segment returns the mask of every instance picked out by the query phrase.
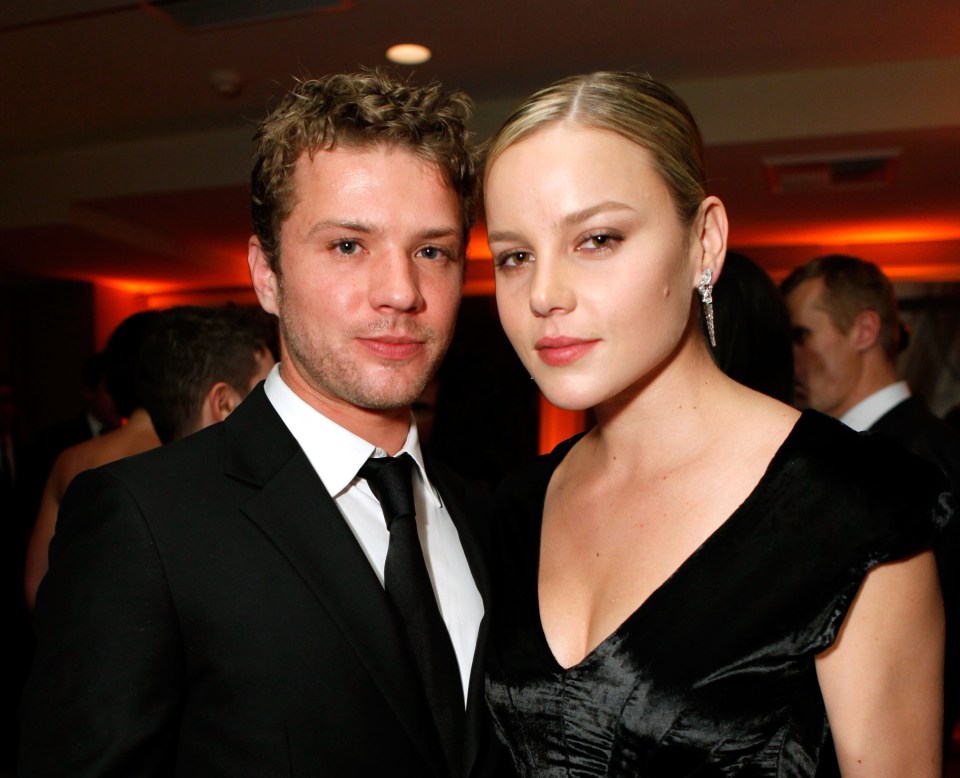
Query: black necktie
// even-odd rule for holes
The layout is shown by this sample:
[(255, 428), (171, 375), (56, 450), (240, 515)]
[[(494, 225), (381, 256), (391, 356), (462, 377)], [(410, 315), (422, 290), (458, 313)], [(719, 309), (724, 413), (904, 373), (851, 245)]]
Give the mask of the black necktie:
[(429, 701), (447, 760), (453, 775), (460, 775), (464, 725), (464, 704), (461, 678), (455, 652), (438, 607), (426, 567), (417, 531), (412, 484), (413, 459), (405, 453), (397, 457), (371, 458), (360, 468), (359, 475), (365, 479), (380, 503), (390, 535), (384, 574), (384, 586), (401, 619)]

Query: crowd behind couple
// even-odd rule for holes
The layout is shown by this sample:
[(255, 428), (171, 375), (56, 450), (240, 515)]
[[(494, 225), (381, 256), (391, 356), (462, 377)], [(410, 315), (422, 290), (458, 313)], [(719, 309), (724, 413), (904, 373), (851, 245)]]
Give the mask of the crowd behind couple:
[[(640, 74), (606, 72), (565, 79), (534, 94), (509, 117), (478, 160), (467, 133), (467, 97), (365, 71), (300, 82), (260, 126), (251, 181), (253, 226), (247, 258), (259, 304), (279, 323), (279, 362), (247, 398), (186, 439), (77, 475), (64, 496), (34, 612), (37, 647), (21, 710), (20, 778), (35, 776), (695, 776), (940, 776), (944, 747), (944, 646), (953, 636), (955, 554), (948, 471), (959, 446), (895, 377), (899, 331), (890, 283), (868, 262), (831, 256), (799, 269), (785, 282), (802, 410), (730, 377), (721, 300), (728, 226), (723, 203), (705, 190), (701, 137), (688, 108), (670, 89)], [(482, 194), (501, 324), (525, 368), (554, 406), (592, 410), (592, 427), (503, 481), (492, 500), (421, 445), (410, 411), (450, 346), (463, 280), (465, 246)], [(889, 411), (905, 416), (917, 457), (886, 435), (856, 433), (887, 418)], [(952, 666), (947, 662), (947, 720), (954, 715)]]

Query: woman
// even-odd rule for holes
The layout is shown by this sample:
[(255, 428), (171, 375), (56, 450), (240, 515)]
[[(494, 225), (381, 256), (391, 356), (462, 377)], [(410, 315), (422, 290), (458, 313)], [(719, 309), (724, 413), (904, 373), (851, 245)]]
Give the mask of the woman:
[(941, 475), (879, 440), (865, 439), (825, 416), (796, 410), (730, 380), (715, 366), (698, 324), (700, 295), (709, 321), (712, 285), (722, 273), (728, 221), (721, 201), (705, 194), (700, 135), (686, 106), (670, 89), (631, 73), (598, 73), (564, 80), (532, 96), (508, 120), (488, 148), (485, 175), (486, 216), (502, 326), (526, 367), (551, 403), (569, 409), (593, 408), (598, 424), (503, 484), (499, 494), (500, 591), (488, 676), (488, 699), (500, 733), (521, 775), (546, 776), (810, 776), (835, 773), (837, 760), (843, 776), (939, 776), (944, 624), (936, 567), (928, 546), (947, 518)]

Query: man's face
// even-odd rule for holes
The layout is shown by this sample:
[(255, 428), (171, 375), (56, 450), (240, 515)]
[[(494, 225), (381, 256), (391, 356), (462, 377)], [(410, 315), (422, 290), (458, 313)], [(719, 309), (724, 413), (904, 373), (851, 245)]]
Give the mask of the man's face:
[(339, 406), (378, 410), (403, 408), (415, 400), (437, 368), (451, 340), (460, 298), (463, 274), (463, 248), (458, 198), (433, 165), (406, 150), (384, 146), (342, 147), (299, 158), (294, 173), (295, 206), (280, 230), (280, 277), (272, 273), (255, 237), (250, 243), (251, 272), (263, 308), (279, 317), (281, 340), (281, 372), (288, 385), (315, 407)]
[(836, 417), (842, 416), (854, 403), (850, 402), (859, 373), (860, 360), (853, 342), (852, 331), (844, 334), (835, 326), (821, 301), (824, 289), (823, 278), (816, 278), (801, 282), (787, 297), (794, 338), (793, 346), (797, 404), (801, 407), (810, 407)]

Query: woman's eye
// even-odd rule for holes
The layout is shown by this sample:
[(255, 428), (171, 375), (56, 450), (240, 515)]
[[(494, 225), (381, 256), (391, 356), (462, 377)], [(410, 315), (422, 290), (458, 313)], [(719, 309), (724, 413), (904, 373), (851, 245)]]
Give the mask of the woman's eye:
[(613, 246), (619, 239), (619, 237), (608, 233), (600, 233), (589, 236), (582, 244), (585, 248), (592, 249), (607, 249)]
[(496, 263), (496, 267), (518, 267), (527, 264), (534, 258), (530, 252), (520, 251), (515, 251), (498, 256)]

